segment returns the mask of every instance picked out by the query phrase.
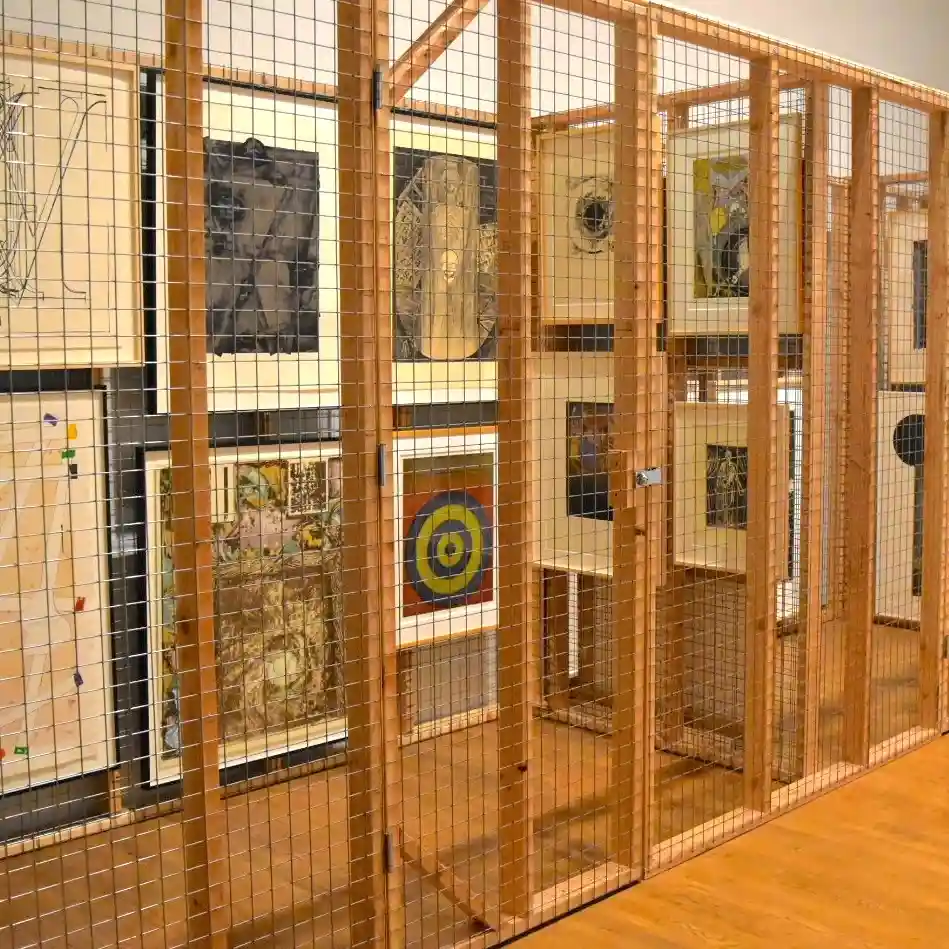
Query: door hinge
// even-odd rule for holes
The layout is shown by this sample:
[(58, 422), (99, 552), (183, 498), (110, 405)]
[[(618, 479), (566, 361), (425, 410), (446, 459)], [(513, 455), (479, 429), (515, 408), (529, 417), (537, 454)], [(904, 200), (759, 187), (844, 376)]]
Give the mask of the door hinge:
[(377, 112), (383, 108), (383, 71), (381, 66), (376, 66), (373, 72), (373, 109)]
[(387, 480), (386, 445), (379, 443), (377, 447), (376, 470), (377, 468), (377, 481), (380, 488), (385, 487)]
[(395, 845), (394, 836), (392, 832), (388, 830), (383, 833), (383, 853), (384, 869), (386, 873), (390, 873), (394, 869), (395, 863), (395, 853), (394, 849)]
[(949, 635), (943, 637), (943, 642), (942, 659), (949, 659)]

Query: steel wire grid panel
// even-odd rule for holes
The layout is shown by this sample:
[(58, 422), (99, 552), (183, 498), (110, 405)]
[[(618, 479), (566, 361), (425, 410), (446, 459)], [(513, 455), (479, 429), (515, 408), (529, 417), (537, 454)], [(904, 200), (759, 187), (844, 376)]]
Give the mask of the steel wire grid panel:
[(946, 391), (948, 100), (826, 60), (826, 82), (803, 82), (794, 50), (736, 30), (710, 38), (708, 23), (658, 7), (617, 9), (591, 0), (588, 17), (515, 1), (449, 3), (433, 24), (405, 6), (341, 2), (288, 13), (169, 0), (163, 14), (125, 11), (110, 23), (57, 21), (19, 4), (3, 17), (0, 141), (0, 948), (140, 946), (480, 947), (497, 943), (677, 862), (935, 734), (945, 720), (941, 634), (945, 593), (946, 410), (926, 393)]

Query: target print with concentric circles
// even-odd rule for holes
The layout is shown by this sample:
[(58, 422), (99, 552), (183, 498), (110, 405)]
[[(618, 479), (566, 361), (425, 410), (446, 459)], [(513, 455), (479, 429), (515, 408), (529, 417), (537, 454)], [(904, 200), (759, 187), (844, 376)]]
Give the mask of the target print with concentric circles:
[(405, 544), (405, 565), (407, 579), (420, 599), (440, 608), (447, 608), (467, 603), (472, 596), (481, 592), (492, 565), (493, 551), (491, 519), (485, 508), (472, 493), (461, 490), (450, 490), (439, 493), (424, 504), (414, 517), (408, 531)]

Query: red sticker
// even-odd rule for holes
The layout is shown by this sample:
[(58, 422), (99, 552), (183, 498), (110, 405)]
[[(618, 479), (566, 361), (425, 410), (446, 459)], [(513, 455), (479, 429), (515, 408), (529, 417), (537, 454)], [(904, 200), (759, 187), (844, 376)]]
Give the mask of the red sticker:
[(76, 601), (74, 609), (75, 612), (80, 612), (84, 611), (86, 599), (85, 597), (79, 597)]
[(0, 748), (0, 760), (3, 760), (6, 756), (6, 751), (4, 748)]

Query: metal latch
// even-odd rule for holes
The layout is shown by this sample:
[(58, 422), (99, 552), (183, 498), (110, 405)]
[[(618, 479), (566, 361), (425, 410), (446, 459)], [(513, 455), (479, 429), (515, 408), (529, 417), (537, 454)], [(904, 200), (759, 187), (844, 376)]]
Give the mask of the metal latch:
[(663, 482), (662, 470), (659, 466), (654, 468), (642, 469), (636, 471), (635, 476), (635, 483), (636, 487), (648, 487), (661, 485)]

